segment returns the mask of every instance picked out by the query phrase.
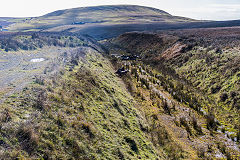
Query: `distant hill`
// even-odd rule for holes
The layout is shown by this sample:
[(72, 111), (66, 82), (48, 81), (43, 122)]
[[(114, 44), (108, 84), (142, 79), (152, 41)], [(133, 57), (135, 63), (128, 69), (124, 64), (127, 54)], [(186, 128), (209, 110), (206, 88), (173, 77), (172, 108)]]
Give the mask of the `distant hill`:
[(163, 22), (167, 23), (180, 22), (192, 22), (196, 20), (187, 18), (174, 16), (164, 11), (154, 8), (132, 5), (111, 5), (105, 6), (85, 7), (69, 9), (56, 11), (39, 17), (31, 18), (27, 20), (22, 21), (9, 26), (9, 30), (14, 31), (41, 30), (48, 29), (61, 26), (58, 30), (62, 30), (72, 28), (100, 25), (127, 24), (158, 23)]
[(19, 18), (5, 17), (0, 17), (0, 26), (5, 27), (6, 27), (14, 23), (21, 22), (25, 22), (23, 21), (27, 19), (23, 18)]
[(227, 27), (240, 26), (240, 20), (230, 21), (201, 21), (183, 17), (174, 16), (164, 11), (155, 8), (133, 5), (108, 5), (106, 6), (83, 7), (56, 11), (39, 17), (19, 18), (0, 18), (0, 24), (10, 31), (42, 31), (47, 32), (70, 32), (83, 34), (87, 34), (93, 37), (98, 40), (106, 39), (115, 37), (127, 32), (138, 31), (151, 31), (164, 30), (175, 29), (198, 28), (204, 28)]

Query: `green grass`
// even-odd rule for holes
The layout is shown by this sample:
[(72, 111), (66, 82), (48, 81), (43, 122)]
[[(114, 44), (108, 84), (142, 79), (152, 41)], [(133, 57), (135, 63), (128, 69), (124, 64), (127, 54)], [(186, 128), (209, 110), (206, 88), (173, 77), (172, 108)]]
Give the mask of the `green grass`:
[[(236, 57), (232, 52), (225, 51), (221, 56), (217, 55), (213, 50), (206, 52), (206, 48), (202, 53), (197, 49), (192, 51), (182, 56), (186, 56), (191, 53), (193, 56), (189, 58), (188, 62), (185, 63), (180, 67), (174, 64), (170, 65), (176, 70), (178, 74), (184, 77), (196, 87), (208, 94), (212, 101), (215, 101), (215, 104), (219, 105), (219, 107), (216, 106), (216, 114), (219, 120), (224, 121), (230, 126), (234, 127), (238, 124), (237, 115), (238, 111), (232, 108), (233, 102), (233, 98), (231, 98), (230, 93), (234, 91), (235, 92), (239, 92), (238, 81), (239, 83), (239, 77), (237, 76), (238, 72), (231, 75), (231, 68), (225, 69), (229, 66), (227, 62), (231, 63)], [(205, 58), (198, 58), (204, 53), (210, 56), (214, 59), (210, 65), (206, 62)], [(224, 93), (228, 93), (228, 100), (225, 102), (220, 102), (220, 96)], [(212, 93), (211, 89), (216, 87), (221, 86), (220, 90), (215, 93)], [(236, 118), (227, 118), (231, 115)], [(225, 59), (228, 58), (228, 60)]]
[(12, 147), (2, 157), (44, 158), (61, 159), (67, 159), (71, 158), (80, 159), (150, 159), (163, 158), (163, 152), (157, 151), (147, 136), (141, 129), (140, 124), (146, 123), (135, 107), (136, 103), (133, 98), (127, 90), (123, 82), (115, 75), (115, 71), (110, 62), (99, 53), (90, 49), (85, 58), (80, 59), (78, 66), (75, 66), (73, 71), (64, 70), (64, 74), (56, 76), (52, 79), (46, 79), (44, 85), (33, 84), (21, 94), (15, 94), (9, 98), (9, 103), (5, 103), (4, 106), (10, 109), (11, 121), (2, 123), (5, 127), (0, 133), (6, 133), (13, 138), (9, 140), (3, 135), (3, 141)]
[[(228, 138), (235, 139), (239, 133), (239, 109), (238, 105), (234, 106), (234, 101), (239, 102), (239, 63), (236, 62), (239, 60), (239, 55), (235, 54), (239, 51), (238, 47), (232, 48), (222, 48), (223, 53), (217, 53), (213, 47), (202, 47), (195, 44), (195, 47), (191, 48), (186, 51), (179, 51), (175, 44), (183, 42), (178, 42), (178, 37), (151, 33), (135, 33), (126, 33), (116, 38), (103, 43), (109, 47), (110, 53), (116, 53), (128, 55), (133, 54), (140, 55), (142, 63), (138, 63), (135, 65), (142, 65), (143, 70), (147, 71), (148, 69), (147, 64), (151, 68), (155, 69), (158, 72), (154, 72), (157, 76), (163, 89), (171, 94), (172, 98), (178, 101), (179, 105), (183, 105), (196, 111), (198, 116), (197, 120), (205, 119), (198, 125), (202, 126), (203, 130), (208, 130), (210, 135), (216, 138), (220, 135), (215, 131), (217, 128), (215, 119), (220, 121), (220, 125), (224, 126), (224, 129), (217, 129), (231, 132)], [(190, 135), (195, 135), (199, 127), (195, 123), (195, 127), (190, 123), (184, 123), (184, 127)], [(223, 102), (222, 97), (227, 94), (228, 98)], [(223, 153), (229, 156), (228, 154), (235, 155), (230, 151)], [(199, 155), (203, 156), (200, 152), (203, 152), (200, 146)], [(216, 141), (226, 142), (221, 138)], [(141, 97), (144, 92), (140, 91), (139, 96)], [(218, 86), (220, 86), (220, 90), (216, 91), (215, 90)], [(143, 99), (147, 101), (150, 99), (144, 97)], [(170, 56), (175, 54), (178, 56), (172, 57)], [(236, 97), (232, 96), (236, 91)], [(176, 119), (176, 125), (180, 125)], [(226, 148), (231, 148), (231, 146), (227, 146)], [(159, 115), (159, 112), (154, 114)]]
[(73, 29), (76, 26), (71, 24), (75, 23), (82, 22), (88, 24), (80, 26), (86, 26), (90, 24), (96, 25), (97, 24), (107, 24), (105, 25), (114, 24), (118, 24), (151, 23), (155, 23), (156, 21), (161, 22), (173, 23), (178, 22), (192, 22), (196, 20), (180, 17), (176, 17), (171, 15), (166, 12), (156, 9), (147, 7), (127, 5), (118, 5), (114, 6), (101, 6), (77, 8), (57, 11), (48, 14), (40, 17), (30, 18), (26, 20), (20, 20), (13, 24), (7, 28), (11, 31), (25, 31), (47, 29), (57, 27), (57, 26), (72, 25)]

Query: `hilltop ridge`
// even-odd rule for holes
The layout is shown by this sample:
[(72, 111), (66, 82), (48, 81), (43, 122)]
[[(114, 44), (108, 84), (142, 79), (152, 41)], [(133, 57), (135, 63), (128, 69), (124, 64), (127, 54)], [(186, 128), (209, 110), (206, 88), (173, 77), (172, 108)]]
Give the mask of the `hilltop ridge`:
[(39, 17), (28, 18), (16, 23), (9, 25), (8, 29), (11, 31), (25, 31), (34, 30), (40, 31), (50, 29), (54, 31), (63, 31), (70, 28), (71, 30), (76, 29), (72, 32), (80, 30), (78, 28), (85, 28), (91, 26), (101, 25), (106, 26), (112, 25), (127, 24), (136, 24), (157, 23), (164, 22), (164, 23), (187, 22), (197, 21), (192, 19), (182, 17), (174, 16), (162, 10), (154, 8), (134, 5), (105, 5), (107, 6), (102, 6), (84, 7), (55, 11)]
[[(135, 15), (136, 13), (139, 14), (145, 14), (147, 10), (148, 12), (149, 10), (149, 15), (150, 13), (153, 15), (155, 14), (160, 15), (158, 14), (165, 15), (170, 15), (169, 13), (162, 10), (150, 7), (135, 5), (102, 5), (104, 6), (99, 6), (81, 7), (75, 8), (62, 10), (58, 10), (44, 15), (40, 17), (57, 16), (71, 12), (80, 12), (78, 13), (88, 12), (86, 13), (99, 11), (112, 12), (119, 13), (124, 11), (126, 15), (129, 14)], [(143, 12), (144, 10), (145, 12), (145, 13)]]

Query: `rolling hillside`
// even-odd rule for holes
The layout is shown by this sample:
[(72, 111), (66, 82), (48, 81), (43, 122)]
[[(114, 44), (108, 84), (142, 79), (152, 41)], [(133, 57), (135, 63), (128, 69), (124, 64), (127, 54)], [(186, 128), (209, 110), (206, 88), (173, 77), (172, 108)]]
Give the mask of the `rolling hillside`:
[(231, 21), (205, 21), (195, 20), (188, 18), (176, 16), (170, 14), (164, 11), (154, 8), (132, 5), (111, 5), (105, 6), (85, 7), (62, 10), (56, 11), (39, 17), (21, 18), (0, 18), (0, 25), (3, 24), (5, 28), (11, 31), (36, 31), (59, 32), (71, 32), (83, 34), (87, 34), (99, 40), (111, 38), (118, 36), (126, 32), (137, 31), (151, 31), (164, 30), (175, 29), (198, 28), (231, 27), (236, 26), (240, 26), (239, 20)]
[(86, 7), (78, 8), (63, 10), (56, 11), (39, 17), (32, 18), (26, 21), (10, 25), (8, 29), (11, 31), (17, 31), (38, 30), (42, 30), (51, 28), (58, 27), (58, 30), (62, 31), (66, 29), (80, 28), (99, 25), (128, 24), (157, 23), (164, 22), (168, 23), (183, 22), (191, 22), (196, 20), (181, 17), (173, 16), (166, 12), (158, 9), (147, 7), (131, 5), (117, 5), (115, 6), (106, 6)]

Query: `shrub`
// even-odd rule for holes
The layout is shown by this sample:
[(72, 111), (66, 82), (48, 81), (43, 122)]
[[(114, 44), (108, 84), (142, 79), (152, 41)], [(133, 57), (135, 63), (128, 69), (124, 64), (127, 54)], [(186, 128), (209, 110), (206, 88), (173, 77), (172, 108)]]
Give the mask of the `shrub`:
[(234, 91), (231, 91), (230, 94), (231, 98), (235, 98), (237, 95), (238, 94)]
[(192, 117), (192, 121), (193, 127), (198, 133), (198, 134), (202, 134), (202, 132), (203, 134), (202, 129), (200, 125), (198, 125), (197, 119), (194, 117)]
[(216, 87), (211, 87), (211, 93), (213, 94), (217, 93), (221, 90), (221, 86), (214, 86)]
[(240, 126), (238, 126), (237, 129), (237, 141), (240, 142)]
[(81, 126), (84, 131), (88, 134), (89, 134), (90, 138), (94, 138), (95, 136), (95, 135), (93, 131), (92, 125), (88, 123), (84, 122), (82, 122), (82, 126)]
[(226, 154), (227, 150), (226, 145), (225, 144), (221, 142), (217, 142), (217, 146), (220, 151), (224, 154)]
[(42, 85), (44, 85), (44, 81), (43, 77), (39, 76), (35, 76), (35, 83)]
[(220, 96), (220, 100), (223, 102), (225, 102), (228, 98), (228, 94), (226, 93), (222, 93)]
[(168, 114), (169, 115), (171, 115), (171, 111), (170, 107), (165, 99), (163, 102), (163, 106), (164, 112)]
[(201, 148), (198, 148), (197, 153), (199, 158), (204, 158), (205, 156), (206, 151), (205, 150), (203, 147), (199, 147)]
[(217, 127), (217, 122), (215, 120), (215, 116), (211, 113), (210, 113), (206, 116), (207, 122), (207, 127), (210, 131), (210, 129), (217, 130), (218, 126)]
[(35, 133), (34, 129), (31, 125), (29, 126), (30, 125), (26, 126), (28, 125), (23, 125), (22, 127), (21, 125), (17, 132), (17, 136), (21, 144), (22, 148), (28, 152), (28, 153), (32, 153), (32, 152), (37, 149), (36, 148), (39, 144), (39, 136)]
[(216, 51), (216, 53), (221, 54), (223, 53), (221, 52), (223, 52), (221, 48), (217, 48)]
[(129, 145), (132, 150), (137, 153), (139, 152), (136, 142), (132, 139), (127, 137), (125, 137), (125, 140)]
[(56, 120), (57, 125), (61, 127), (65, 127), (65, 123), (64, 119), (63, 119), (59, 117), (58, 116), (57, 122)]
[(184, 126), (187, 132), (191, 135), (192, 135), (191, 129), (187, 121), (186, 117), (181, 117), (180, 120), (180, 124)]
[(12, 118), (11, 114), (10, 113), (9, 109), (5, 109), (1, 114), (0, 117), (0, 121), (3, 122), (9, 122)]
[(33, 103), (33, 107), (41, 110), (47, 109), (45, 107), (45, 102), (47, 98), (45, 90), (40, 90), (36, 100), (34, 104)]

